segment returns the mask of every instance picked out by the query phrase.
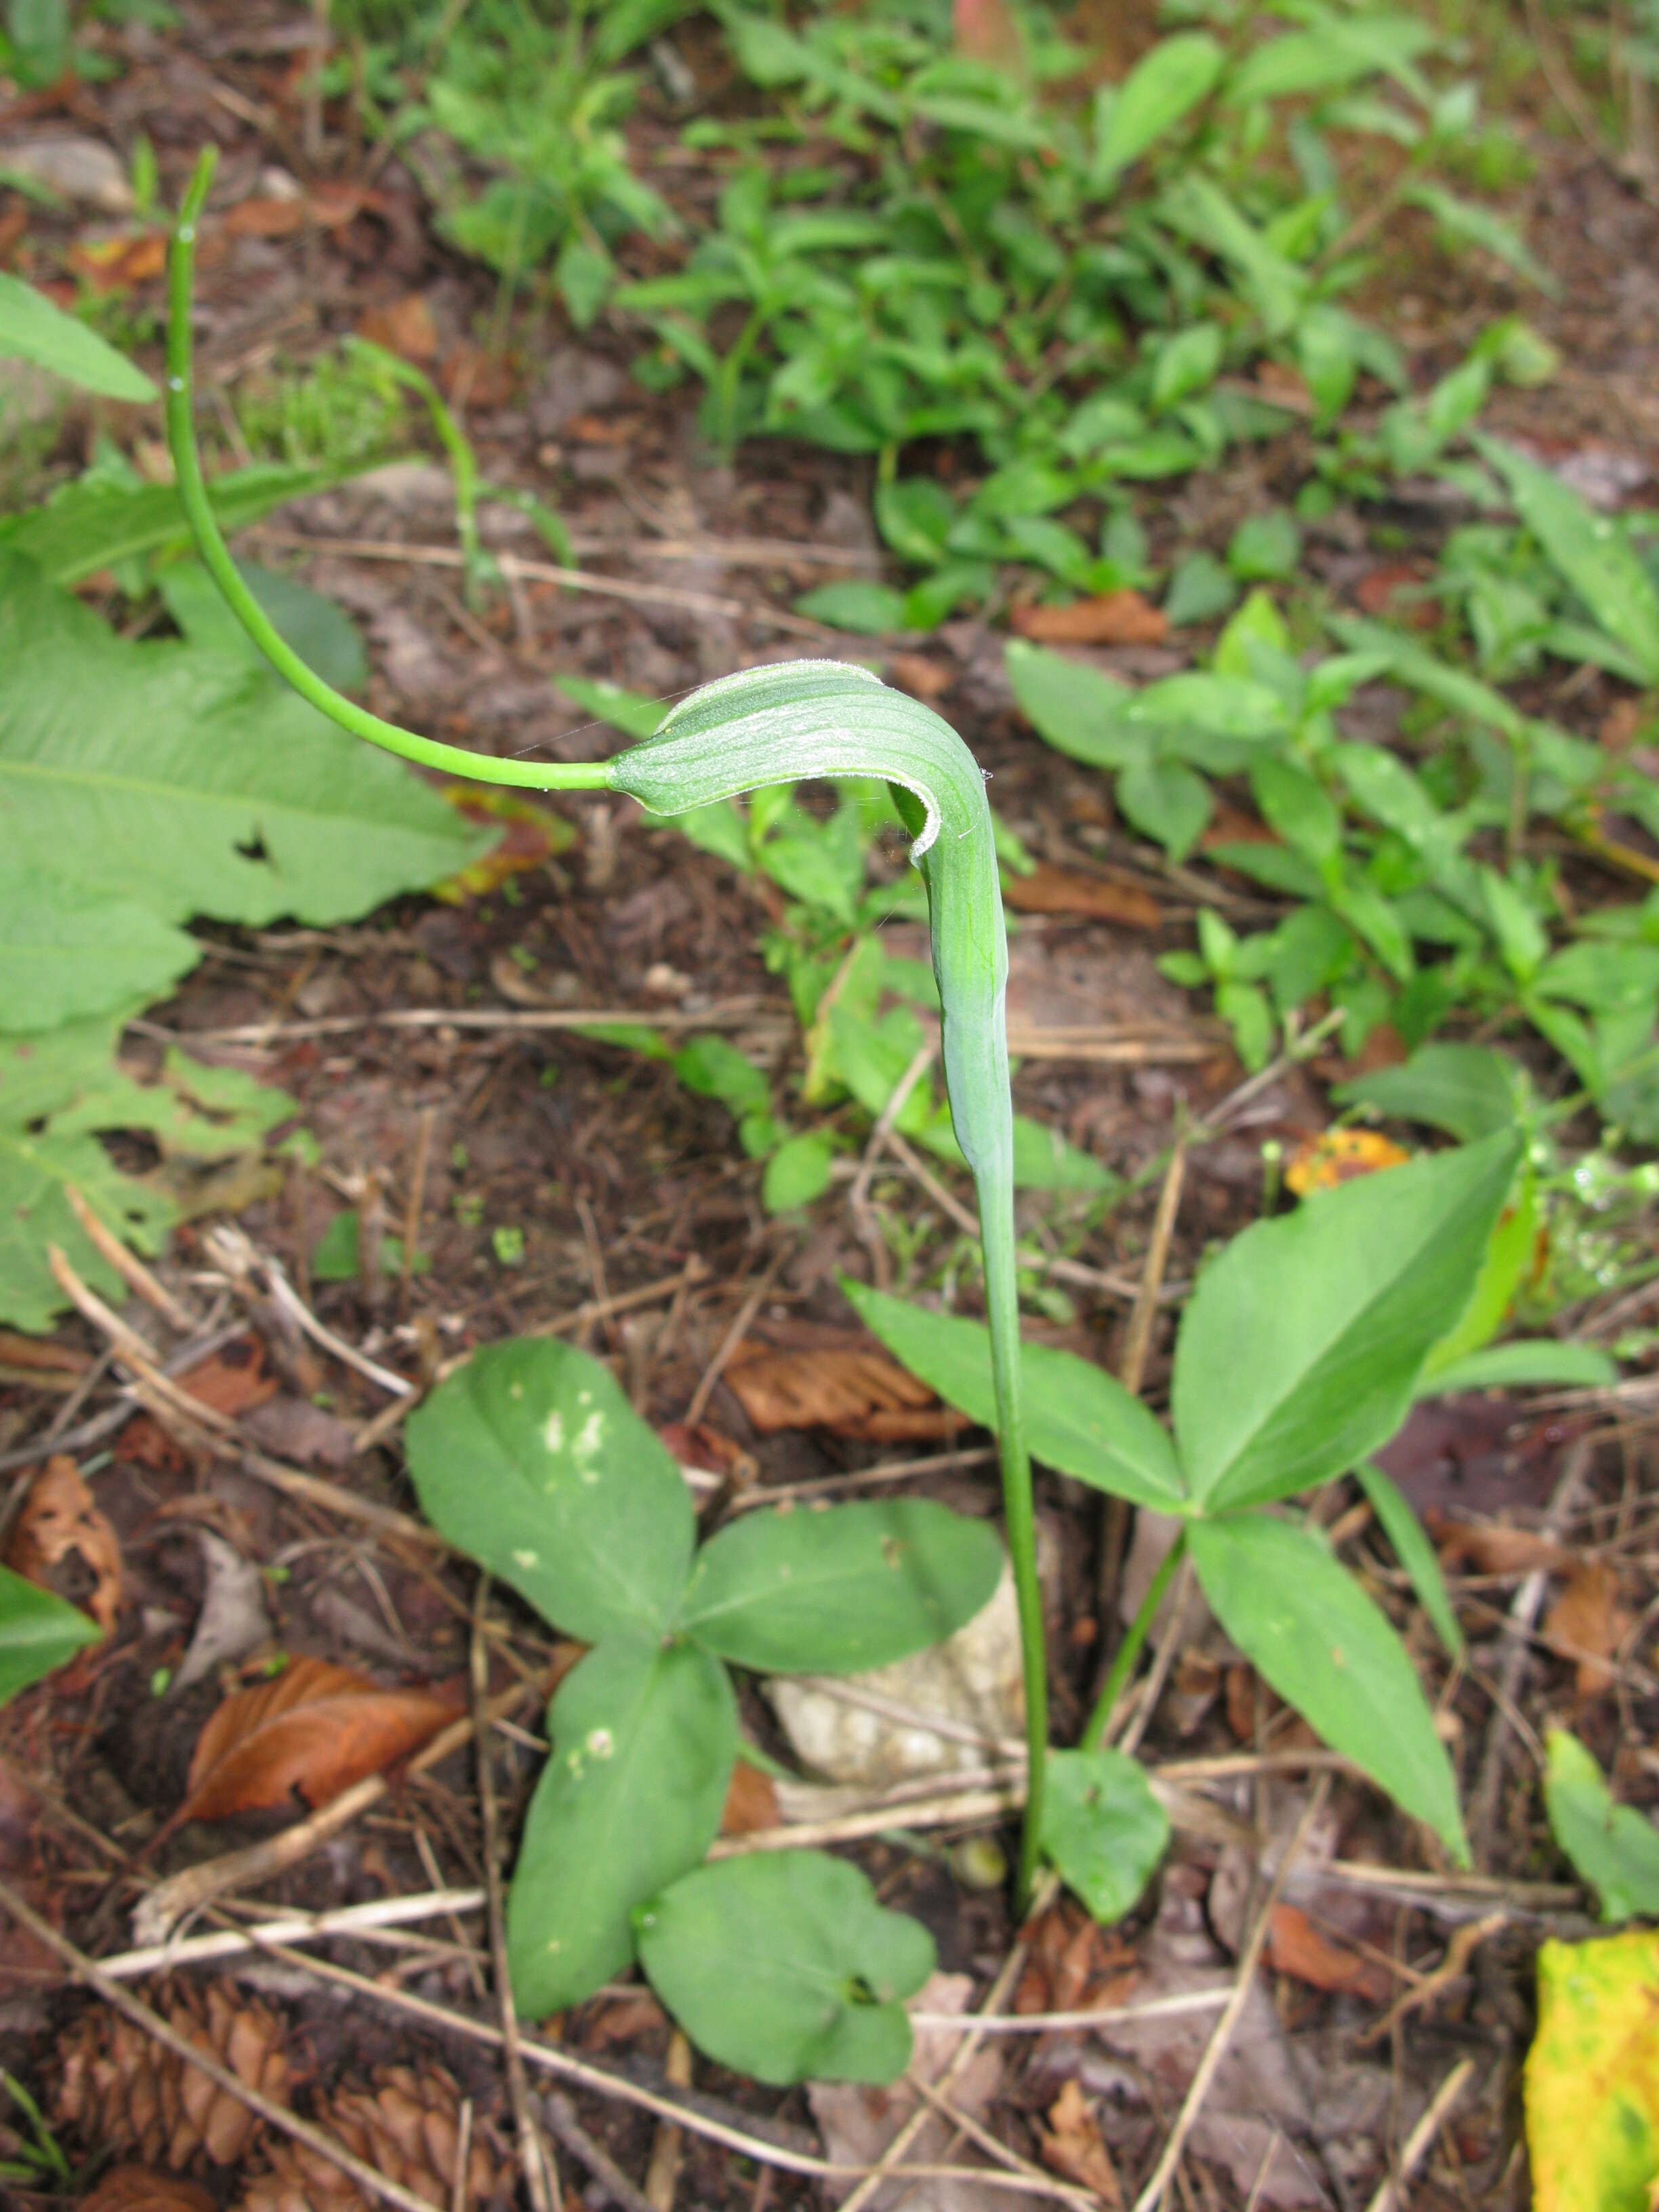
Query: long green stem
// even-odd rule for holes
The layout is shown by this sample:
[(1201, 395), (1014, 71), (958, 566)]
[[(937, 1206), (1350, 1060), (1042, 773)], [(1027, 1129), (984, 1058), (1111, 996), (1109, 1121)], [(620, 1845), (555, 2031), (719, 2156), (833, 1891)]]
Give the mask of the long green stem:
[(473, 780), (532, 789), (605, 788), (609, 781), (609, 763), (548, 763), (492, 758), (419, 736), (363, 709), (323, 683), (283, 640), (245, 583), (220, 534), (201, 469), (192, 418), (191, 311), (197, 226), (216, 167), (216, 150), (204, 152), (181, 209), (170, 258), (166, 406), (169, 444), (174, 463), (179, 494), (201, 558), (252, 641), (300, 695), (350, 733), (425, 767)]
[(1103, 1748), (1112, 1714), (1140, 1655), (1158, 1609), (1186, 1548), (1186, 1529), (1180, 1528), (1154, 1574), (1131, 1625), (1116, 1654), (1082, 1735), (1081, 1743), (1084, 1749)]
[(1042, 1844), (1047, 1753), (1046, 1662), (1030, 1469), (1024, 1429), (1013, 1206), (1013, 1124), (1006, 1024), (1007, 951), (993, 825), (982, 775), (958, 734), (937, 714), (857, 666), (817, 660), (756, 668), (704, 686), (671, 711), (656, 736), (604, 763), (566, 765), (495, 760), (423, 738), (366, 712), (323, 683), (286, 644), (247, 589), (221, 537), (199, 467), (191, 409), (190, 323), (194, 236), (212, 173), (212, 155), (204, 155), (180, 213), (171, 264), (167, 421), (181, 500), (201, 556), (251, 639), (302, 696), (346, 731), (417, 763), (476, 780), (538, 788), (611, 788), (628, 794), (657, 814), (672, 816), (757, 789), (804, 779), (885, 778), (913, 835), (912, 855), (926, 882), (946, 1087), (957, 1138), (975, 1177), (983, 1254), (1007, 1540), (1018, 1600), (1025, 1686), (1029, 1778), (1016, 1899), (1022, 1913), (1030, 1901)]

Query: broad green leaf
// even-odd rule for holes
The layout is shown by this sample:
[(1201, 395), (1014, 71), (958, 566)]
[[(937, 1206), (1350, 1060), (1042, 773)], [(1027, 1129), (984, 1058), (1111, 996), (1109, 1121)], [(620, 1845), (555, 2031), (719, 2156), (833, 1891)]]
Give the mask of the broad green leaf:
[(101, 1631), (88, 1615), (62, 1598), (0, 1565), (0, 1705), (73, 1657), (76, 1652), (100, 1640)]
[(1207, 784), (1191, 769), (1172, 760), (1148, 758), (1123, 769), (1116, 782), (1116, 796), (1123, 812), (1136, 828), (1163, 847), (1173, 860), (1183, 860), (1196, 844), (1210, 817), (1213, 802)]
[(1224, 333), (1218, 323), (1197, 323), (1171, 336), (1158, 347), (1153, 365), (1152, 402), (1155, 411), (1161, 414), (1212, 384), (1221, 366), (1224, 346)]
[[(286, 642), (328, 684), (346, 693), (361, 690), (368, 682), (368, 665), (361, 635), (349, 615), (334, 601), (286, 574), (240, 561), (236, 565), (244, 582)], [(198, 561), (167, 562), (156, 580), (170, 615), (180, 630), (198, 645), (211, 645), (248, 659), (272, 683), (279, 681), (253, 645), (214, 581)]]
[(1637, 1916), (1659, 1917), (1659, 1830), (1646, 1815), (1614, 1802), (1595, 1757), (1576, 1737), (1563, 1729), (1553, 1729), (1547, 1733), (1544, 1798), (1554, 1841), (1583, 1881), (1596, 1893), (1603, 1921), (1611, 1924)]
[(507, 1582), (562, 1632), (592, 1643), (615, 1634), (661, 1634), (672, 1627), (691, 1563), (695, 1518), (680, 1468), (652, 1429), (637, 1416), (607, 1367), (576, 1348), (548, 1340), (519, 1339), (484, 1346), (410, 1414), (406, 1431), (409, 1470), (425, 1513), (447, 1540)]
[(1247, 517), (1235, 532), (1227, 549), (1227, 565), (1234, 574), (1244, 581), (1286, 580), (1293, 575), (1301, 553), (1301, 533), (1292, 516), (1285, 509), (1274, 507)]
[(1439, 1396), (1462, 1392), (1532, 1387), (1607, 1389), (1619, 1381), (1619, 1369), (1611, 1356), (1595, 1346), (1551, 1339), (1517, 1339), (1469, 1353), (1425, 1374), (1417, 1393), (1418, 1396)]
[(697, 2047), (721, 2065), (778, 2087), (808, 2079), (887, 2083), (898, 2078), (910, 2061), (913, 2038), (902, 2001), (917, 1992), (934, 1968), (933, 1939), (917, 1921), (881, 1907), (866, 1876), (850, 1863), (816, 1851), (793, 1850), (735, 1857), (698, 1869), (640, 1909), (635, 1922), (640, 1957), (653, 1988)]
[(507, 1912), (508, 1957), (514, 1996), (521, 2015), (538, 2019), (580, 2001), (632, 1963), (634, 1910), (700, 1863), (720, 1826), (738, 1746), (737, 1710), (729, 1676), (717, 1660), (688, 1644), (624, 1636), (601, 1642), (561, 1684), (549, 1713), (550, 1753), (532, 1802), (515, 1865)]
[(1373, 1462), (1360, 1462), (1355, 1471), (1362, 1489), (1444, 1648), (1455, 1658), (1463, 1649), (1463, 1636), (1446, 1589), (1437, 1554), (1414, 1510), (1387, 1474)]
[(1486, 207), (1462, 198), (1437, 183), (1425, 180), (1408, 187), (1405, 198), (1431, 214), (1448, 238), (1459, 246), (1474, 246), (1493, 256), (1548, 296), (1559, 297), (1560, 288), (1548, 269), (1534, 256), (1516, 228)]
[(758, 1509), (733, 1520), (698, 1552), (677, 1626), (683, 1633), (725, 1660), (760, 1671), (790, 1673), (860, 1673), (886, 1665), (945, 1640), (988, 1603), (1002, 1567), (1001, 1547), (990, 1527), (924, 1499), (891, 1499), (805, 1511)]
[(0, 273), (0, 358), (23, 359), (85, 390), (120, 400), (143, 404), (159, 397), (151, 380), (86, 325), (61, 311), (33, 286), (15, 276)]
[(1520, 1152), (1517, 1139), (1504, 1133), (1468, 1147), (1424, 1158), (1318, 1195), (1289, 1215), (1255, 1223), (1203, 1270), (1185, 1311), (1176, 1349), (1170, 1398), (1176, 1433), (1191, 1493), (1211, 1511), (1287, 1496), (1341, 1472), (1387, 1441), (1405, 1416), (1424, 1358), (1467, 1306)]
[(606, 722), (637, 742), (654, 736), (668, 710), (668, 704), (605, 681), (562, 674), (552, 679), (554, 688), (596, 720)]
[(1195, 1574), (1224, 1630), (1274, 1690), (1305, 1718), (1322, 1738), (1380, 1784), (1407, 1813), (1430, 1825), (1460, 1864), (1469, 1863), (1453, 1772), (1410, 1659), (1388, 1620), (1314, 1532), (1254, 1512), (1191, 1522), (1188, 1538)]
[(1481, 455), (1503, 477), (1520, 516), (1553, 565), (1601, 624), (1639, 663), (1649, 684), (1659, 683), (1659, 592), (1616, 520), (1594, 512), (1579, 494), (1553, 473), (1497, 439), (1480, 434), (1474, 441)]
[(1104, 186), (1169, 133), (1214, 88), (1225, 58), (1217, 41), (1203, 33), (1189, 33), (1163, 39), (1139, 62), (1104, 106), (1097, 132), (1093, 175), (1097, 186)]
[(714, 1033), (692, 1036), (673, 1054), (670, 1063), (679, 1081), (698, 1095), (715, 1098), (738, 1115), (764, 1109), (770, 1104), (771, 1089), (765, 1074), (726, 1038)]
[(1146, 756), (1146, 738), (1121, 726), (1122, 712), (1133, 696), (1127, 687), (1087, 666), (1022, 641), (1012, 641), (1006, 649), (1006, 665), (1018, 709), (1048, 743), (1071, 757), (1095, 766), (1118, 769)]
[(902, 631), (906, 627), (904, 594), (892, 586), (872, 580), (846, 579), (823, 585), (803, 595), (794, 603), (796, 611), (836, 629), (857, 634), (880, 635)]
[(1376, 1071), (1340, 1085), (1333, 1095), (1344, 1108), (1358, 1107), (1438, 1128), (1466, 1144), (1516, 1125), (1521, 1102), (1516, 1069), (1508, 1056), (1490, 1047), (1432, 1042), (1419, 1047), (1404, 1064)]
[[(47, 1248), (57, 1244), (90, 1286), (118, 1304), (126, 1294), (124, 1281), (82, 1231), (65, 1194), (72, 1184), (106, 1227), (145, 1254), (155, 1254), (176, 1215), (175, 1204), (159, 1179), (127, 1175), (97, 1140), (97, 1132), (144, 1130), (167, 1158), (216, 1159), (256, 1147), (266, 1128), (294, 1110), (294, 1102), (231, 1069), (208, 1069), (169, 1053), (159, 1083), (139, 1085), (115, 1063), (113, 1050), (123, 1027), (142, 1007), (134, 1006), (64, 1024), (48, 1031), (0, 1037), (0, 1319), (24, 1329), (44, 1330), (68, 1301), (48, 1269)], [(229, 1079), (246, 1087), (243, 1097), (233, 1097), (222, 1088)]]
[(0, 860), (0, 971), (6, 978), (0, 996), (0, 1032), (46, 1029), (140, 998), (155, 999), (198, 963), (204, 949), (197, 940), (133, 902), (91, 890)]
[(46, 583), (27, 561), (0, 552), (0, 812), (9, 851), (51, 854), (52, 869), (100, 894), (142, 905), (166, 921), (197, 915), (261, 925), (285, 914), (319, 926), (358, 916), (397, 893), (426, 887), (456, 872), (487, 843), (434, 793), (390, 757), (347, 739), (320, 714), (235, 655), (175, 640), (137, 644), (118, 636), (70, 594)]
[(1538, 1954), (1538, 2024), (1524, 2074), (1526, 2129), (1534, 2212), (1648, 2212), (1659, 2177), (1659, 1930), (1644, 1930), (1577, 1943), (1546, 1941)]
[[(1155, 1417), (1114, 1377), (1091, 1363), (1051, 1346), (1023, 1346), (1027, 1443), (1033, 1457), (1053, 1468), (1136, 1504), (1166, 1511), (1182, 1511), (1188, 1500), (1170, 1439)], [(843, 1278), (841, 1287), (865, 1323), (899, 1361), (970, 1419), (995, 1430), (988, 1329), (981, 1322), (927, 1310)]]
[(811, 1205), (830, 1187), (836, 1152), (828, 1137), (817, 1131), (799, 1133), (786, 1139), (769, 1159), (763, 1182), (763, 1203), (769, 1213), (785, 1212)]
[(1097, 1923), (1110, 1925), (1137, 1905), (1168, 1844), (1171, 1825), (1137, 1760), (1110, 1749), (1049, 1752), (1041, 1845), (1048, 1856)]
[(1434, 43), (1435, 33), (1428, 24), (1407, 15), (1377, 13), (1343, 18), (1321, 9), (1313, 28), (1261, 41), (1250, 50), (1226, 87), (1230, 103), (1242, 104), (1336, 90), (1368, 75), (1387, 71), (1410, 83), (1422, 82), (1409, 66), (1413, 58)]
[[(70, 482), (40, 507), (0, 519), (0, 545), (27, 557), (54, 583), (70, 584), (134, 557), (189, 546), (190, 534), (176, 491), (171, 484), (125, 486), (95, 477)], [(277, 506), (338, 483), (345, 472), (338, 468), (259, 464), (211, 480), (209, 495), (222, 528), (228, 533), (246, 527)]]

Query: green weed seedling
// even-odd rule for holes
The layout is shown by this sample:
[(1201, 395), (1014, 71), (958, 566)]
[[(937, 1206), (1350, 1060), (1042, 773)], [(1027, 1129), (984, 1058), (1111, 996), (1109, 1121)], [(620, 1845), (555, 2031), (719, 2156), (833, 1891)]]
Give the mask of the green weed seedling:
[[(1110, 1821), (1072, 1824), (1071, 1808), (1091, 1790), (1135, 1808), (1133, 1834), (1147, 1817), (1133, 1765), (1100, 1749), (1104, 1731), (1174, 1565), (1183, 1549), (1224, 1631), (1280, 1696), (1467, 1863), (1454, 1776), (1409, 1658), (1388, 1620), (1311, 1526), (1274, 1508), (1356, 1468), (1432, 1615), (1455, 1637), (1432, 1552), (1403, 1500), (1369, 1461), (1400, 1426), (1439, 1344), (1463, 1322), (1489, 1266), (1509, 1267), (1507, 1247), (1491, 1258), (1523, 1152), (1519, 1133), (1506, 1126), (1474, 1142), (1345, 1186), (1245, 1231), (1205, 1267), (1182, 1318), (1170, 1386), (1173, 1434), (1105, 1370), (1060, 1350), (1026, 1346), (1030, 1449), (1036, 1461), (1132, 1504), (1180, 1517), (1181, 1533), (1118, 1656), (1077, 1752), (1054, 1753), (1043, 1844), (1065, 1877), (1091, 1905), (1097, 1854), (1113, 1842)], [(984, 1328), (849, 1282), (842, 1287), (866, 1324), (902, 1363), (975, 1421), (992, 1421)]]
[[(915, 1923), (879, 1910), (863, 1875), (823, 1854), (790, 1853), (787, 1874), (761, 1856), (697, 1869), (718, 1830), (738, 1747), (730, 1665), (765, 1672), (842, 1673), (883, 1665), (946, 1638), (988, 1602), (1001, 1568), (1001, 1549), (989, 1528), (923, 1500), (750, 1512), (697, 1548), (690, 1497), (678, 1466), (599, 1362), (556, 1343), (520, 1341), (484, 1347), (410, 1419), (408, 1462), (423, 1510), (449, 1540), (516, 1589), (554, 1627), (594, 1647), (559, 1687), (549, 1716), (550, 1751), (519, 1851), (508, 1908), (509, 1960), (520, 2008), (538, 2017), (584, 1999), (640, 1953), (654, 1984), (702, 2049), (772, 2082), (812, 2075), (887, 2080), (908, 2061), (908, 2033), (900, 2003), (932, 1971), (932, 1943)], [(731, 1968), (738, 1925), (752, 1924), (765, 1993)]]

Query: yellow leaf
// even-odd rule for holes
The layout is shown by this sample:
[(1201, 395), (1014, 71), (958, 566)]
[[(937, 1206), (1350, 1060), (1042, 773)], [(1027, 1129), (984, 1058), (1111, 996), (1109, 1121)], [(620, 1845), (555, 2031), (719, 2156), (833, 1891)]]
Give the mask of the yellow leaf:
[(1545, 1942), (1538, 1960), (1539, 2025), (1525, 2069), (1526, 2122), (1536, 2212), (1649, 2212), (1659, 2172), (1659, 1931), (1645, 1930), (1579, 1943)]
[(1358, 1177), (1406, 1163), (1412, 1156), (1407, 1151), (1379, 1133), (1358, 1128), (1330, 1128), (1299, 1146), (1285, 1170), (1285, 1186), (1298, 1197), (1334, 1188)]

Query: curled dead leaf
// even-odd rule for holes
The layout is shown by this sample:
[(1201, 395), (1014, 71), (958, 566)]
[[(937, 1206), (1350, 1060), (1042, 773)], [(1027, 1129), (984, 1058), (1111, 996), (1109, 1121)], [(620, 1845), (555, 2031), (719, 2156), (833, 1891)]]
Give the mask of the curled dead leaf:
[(845, 1436), (880, 1442), (921, 1440), (953, 1434), (965, 1425), (960, 1415), (939, 1406), (933, 1392), (877, 1348), (821, 1346), (784, 1351), (747, 1340), (738, 1346), (723, 1375), (753, 1425), (763, 1432), (823, 1426)]
[(1275, 1906), (1269, 1926), (1268, 1959), (1274, 1970), (1316, 1989), (1331, 1993), (1355, 1995), (1374, 2003), (1386, 2002), (1393, 1986), (1389, 1971), (1379, 1962), (1325, 1935), (1301, 1907), (1282, 1903)]
[(495, 791), (455, 782), (443, 787), (443, 795), (466, 820), (486, 828), (499, 828), (499, 842), (488, 852), (434, 888), (437, 896), (454, 906), (493, 894), (512, 876), (539, 868), (549, 858), (567, 849), (574, 840), (575, 831), (555, 810), (511, 791)]
[(1595, 1697), (1611, 1687), (1615, 1678), (1612, 1662), (1635, 1624), (1635, 1616), (1619, 1603), (1619, 1572), (1609, 1560), (1589, 1560), (1579, 1565), (1544, 1618), (1543, 1632), (1545, 1641), (1577, 1662), (1577, 1690), (1581, 1698)]
[(1004, 888), (1005, 904), (1018, 912), (1038, 915), (1081, 916), (1133, 928), (1154, 929), (1161, 926), (1162, 914), (1157, 900), (1144, 889), (1041, 862), (1027, 876), (1009, 876)]
[(1406, 1163), (1412, 1157), (1408, 1152), (1376, 1132), (1355, 1128), (1330, 1128), (1299, 1145), (1285, 1170), (1285, 1186), (1298, 1197), (1335, 1188), (1352, 1180)]
[(175, 2175), (158, 2172), (146, 2166), (129, 2164), (111, 2168), (82, 2203), (81, 2212), (216, 2212), (216, 2200), (204, 2186)]
[(1511, 1576), (1529, 1573), (1538, 1569), (1554, 1571), (1571, 1565), (1572, 1554), (1545, 1534), (1498, 1523), (1476, 1524), (1462, 1522), (1431, 1506), (1424, 1510), (1424, 1522), (1437, 1548), (1443, 1567), (1448, 1573), (1464, 1570), (1483, 1576)]
[(1076, 1901), (1064, 1896), (1039, 1917), (1027, 1933), (1028, 1963), (1017, 1987), (1012, 2009), (1019, 2014), (1094, 2008), (1122, 2003), (1138, 1982), (1133, 1948), (1097, 1923)]
[(729, 1836), (745, 1835), (778, 1826), (781, 1817), (774, 1784), (768, 1776), (739, 1758), (734, 1767), (721, 1821), (720, 1833)]
[(1059, 2095), (1048, 2112), (1048, 2129), (1039, 2134), (1042, 2161), (1053, 2170), (1092, 2191), (1103, 2204), (1109, 2208), (1120, 2207), (1123, 2202), (1120, 2181), (1088, 2099), (1075, 2075), (1064, 2082)]
[(407, 294), (385, 306), (367, 310), (358, 324), (360, 336), (412, 362), (423, 365), (436, 358), (440, 343), (438, 331), (430, 304), (423, 294)]
[(90, 1595), (73, 1594), (73, 1600), (88, 1612), (106, 1636), (112, 1629), (119, 1604), (122, 1575), (121, 1549), (112, 1525), (96, 1505), (72, 1457), (55, 1454), (33, 1479), (7, 1547), (4, 1563), (16, 1573), (42, 1587), (52, 1588), (51, 1571), (68, 1559), (76, 1558), (93, 1579)]
[(423, 1689), (387, 1690), (356, 1672), (314, 1657), (301, 1657), (272, 1680), (229, 1696), (210, 1716), (198, 1740), (176, 1824), (279, 1806), (295, 1792), (313, 1808), (326, 1803), (357, 1782), (409, 1756), (456, 1717), (460, 1708), (453, 1699)]
[(1018, 634), (1036, 642), (1118, 646), (1163, 644), (1169, 634), (1168, 618), (1137, 590), (1124, 588), (1058, 605), (1019, 605), (1011, 609), (1011, 624)]

